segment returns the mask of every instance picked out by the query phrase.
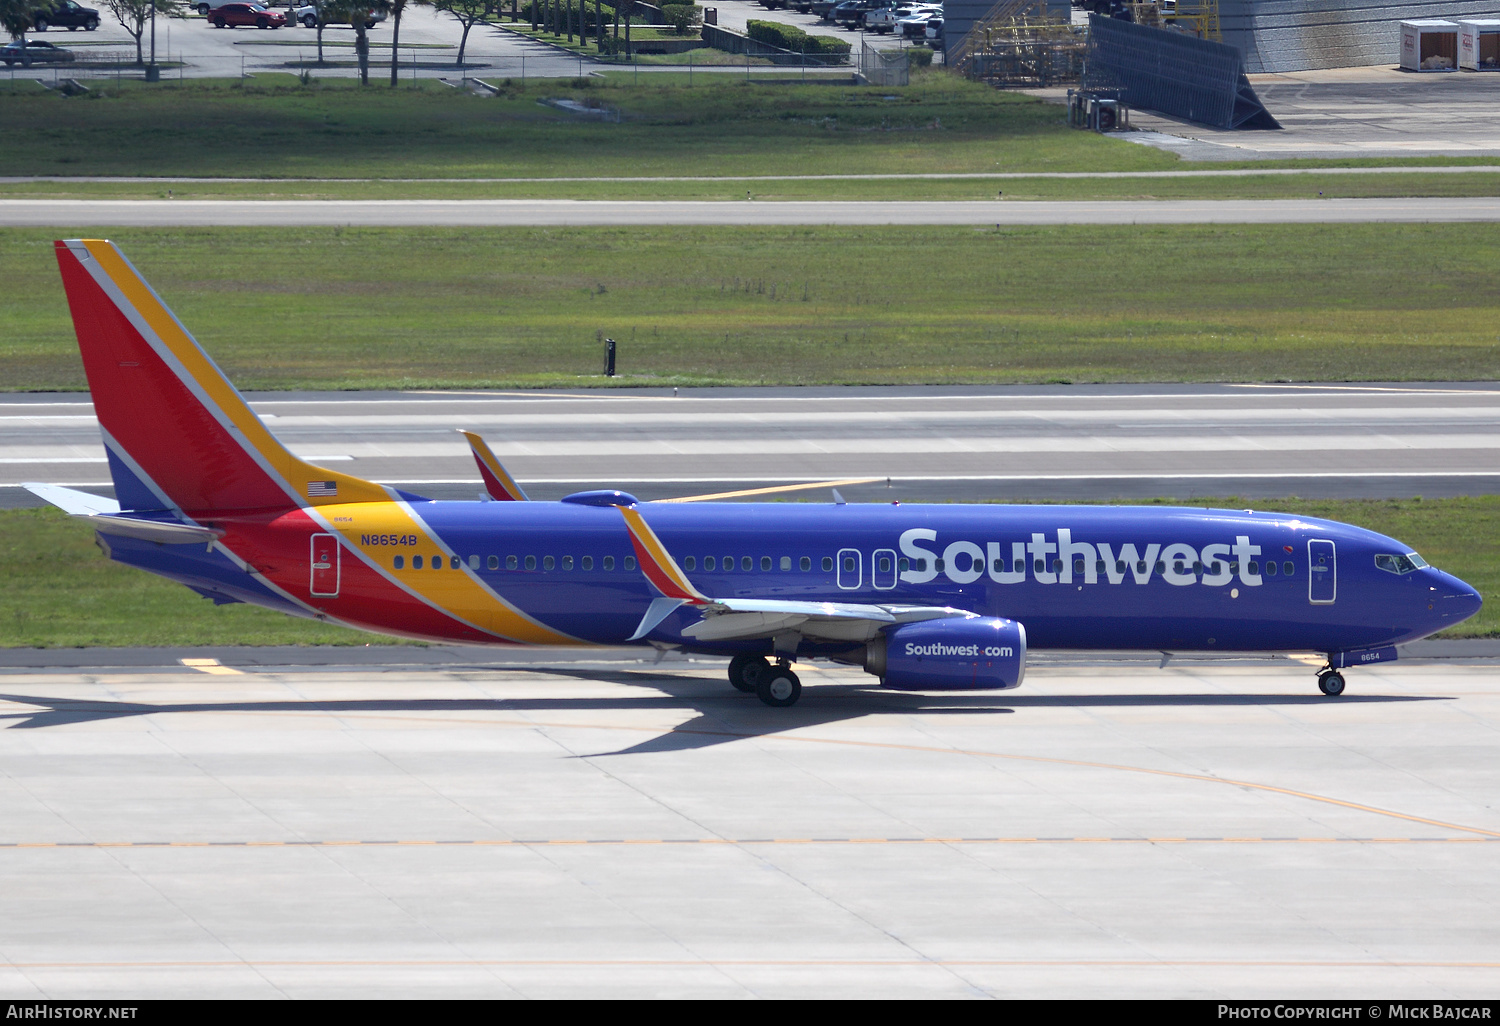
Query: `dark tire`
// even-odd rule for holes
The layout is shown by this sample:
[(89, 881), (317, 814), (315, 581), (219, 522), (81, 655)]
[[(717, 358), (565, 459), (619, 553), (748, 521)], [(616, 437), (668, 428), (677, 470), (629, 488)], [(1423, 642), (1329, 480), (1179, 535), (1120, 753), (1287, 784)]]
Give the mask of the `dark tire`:
[(33, 24), (33, 30), (37, 32), (44, 32), (48, 30), (48, 23), (45, 18), (36, 18)]
[(315, 16), (311, 15), (305, 15), (302, 20), (304, 27), (311, 29), (317, 27), (317, 20)]
[(779, 708), (789, 707), (797, 703), (801, 693), (801, 682), (792, 670), (774, 667), (757, 682), (756, 692), (761, 701), (768, 706)]
[(96, 30), (99, 25), (99, 20), (96, 18), (90, 18), (84, 27), (86, 30), (91, 32)]
[(265, 30), (270, 28), (270, 23), (268, 19), (262, 18), (257, 19), (256, 27), (261, 30)]
[(365, 23), (366, 30), (370, 30), (374, 29), (377, 23), (372, 20)]
[(1336, 697), (1342, 694), (1345, 688), (1345, 681), (1341, 674), (1331, 671), (1319, 675), (1318, 682), (1320, 691), (1325, 695), (1331, 697)]
[(222, 18), (216, 18), (211, 22), (215, 28), (222, 29), (226, 28), (226, 21)]
[(728, 670), (728, 678), (731, 685), (740, 692), (749, 693), (756, 691), (755, 682), (771, 668), (763, 656), (742, 652), (731, 659)]

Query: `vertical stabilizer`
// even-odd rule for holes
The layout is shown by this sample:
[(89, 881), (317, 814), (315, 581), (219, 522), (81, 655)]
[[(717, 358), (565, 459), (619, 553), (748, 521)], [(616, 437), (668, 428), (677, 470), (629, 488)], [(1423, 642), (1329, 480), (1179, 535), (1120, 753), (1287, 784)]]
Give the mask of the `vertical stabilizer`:
[(113, 244), (103, 240), (67, 240), (54, 244), (87, 376), (121, 505), (127, 509), (176, 509), (192, 514), (254, 509), (270, 509), (389, 499), (383, 487), (298, 460), (275, 438), (185, 328)]

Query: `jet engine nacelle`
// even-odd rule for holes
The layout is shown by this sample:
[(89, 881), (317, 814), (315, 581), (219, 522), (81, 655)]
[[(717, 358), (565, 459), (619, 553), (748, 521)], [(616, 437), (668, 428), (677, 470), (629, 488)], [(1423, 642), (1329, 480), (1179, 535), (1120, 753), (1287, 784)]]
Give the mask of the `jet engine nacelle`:
[(949, 618), (901, 624), (887, 631), (884, 637), (869, 643), (864, 668), (882, 678), (884, 686), (904, 690), (948, 690), (1007, 689), (1019, 686), (1025, 673), (1026, 633), (1021, 623), (1003, 618)]

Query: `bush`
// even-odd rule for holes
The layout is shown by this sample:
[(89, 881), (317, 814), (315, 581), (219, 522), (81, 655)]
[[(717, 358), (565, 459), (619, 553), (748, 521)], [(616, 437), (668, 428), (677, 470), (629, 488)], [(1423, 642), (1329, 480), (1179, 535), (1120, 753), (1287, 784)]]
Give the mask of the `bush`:
[[(572, 27), (577, 31), (580, 20), (584, 23), (584, 35), (595, 36), (595, 10), (593, 0), (566, 0), (558, 6), (572, 10)], [(533, 20), (544, 24), (548, 6), (536, 0), (520, 5), (519, 12), (521, 21), (529, 22)], [(611, 26), (615, 15), (613, 3), (600, 3), (599, 19), (607, 27)], [(560, 26), (566, 16), (560, 12), (556, 12)], [(582, 7), (582, 18), (577, 14), (581, 3)]]
[(750, 20), (747, 24), (747, 35), (752, 39), (798, 53), (813, 54), (847, 55), (853, 47), (850, 43), (831, 36), (812, 36), (795, 26), (777, 22)]
[(909, 47), (905, 52), (908, 58), (910, 68), (925, 68), (931, 66), (933, 59), (933, 51), (925, 47)]
[(663, 15), (668, 23), (678, 35), (686, 35), (689, 30), (702, 24), (702, 8), (695, 4), (669, 4), (662, 7)]
[(747, 24), (747, 36), (752, 39), (798, 53), (809, 52), (807, 48), (809, 37), (807, 33), (795, 26), (777, 22), (750, 20)]
[(809, 48), (804, 52), (843, 56), (849, 54), (852, 49), (852, 44), (836, 37), (824, 36), (808, 36)]

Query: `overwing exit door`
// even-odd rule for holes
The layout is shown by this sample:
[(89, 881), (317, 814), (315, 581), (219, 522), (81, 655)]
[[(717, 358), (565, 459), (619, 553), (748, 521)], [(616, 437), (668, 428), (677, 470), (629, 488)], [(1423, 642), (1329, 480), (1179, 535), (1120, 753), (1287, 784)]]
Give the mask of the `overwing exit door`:
[(311, 569), (310, 592), (313, 596), (335, 597), (339, 594), (340, 572), (340, 547), (335, 536), (327, 533), (319, 533), (311, 536)]
[(1336, 576), (1336, 555), (1334, 542), (1330, 540), (1309, 540), (1308, 545), (1309, 567), (1309, 601), (1314, 604), (1329, 604), (1335, 602), (1337, 585)]

